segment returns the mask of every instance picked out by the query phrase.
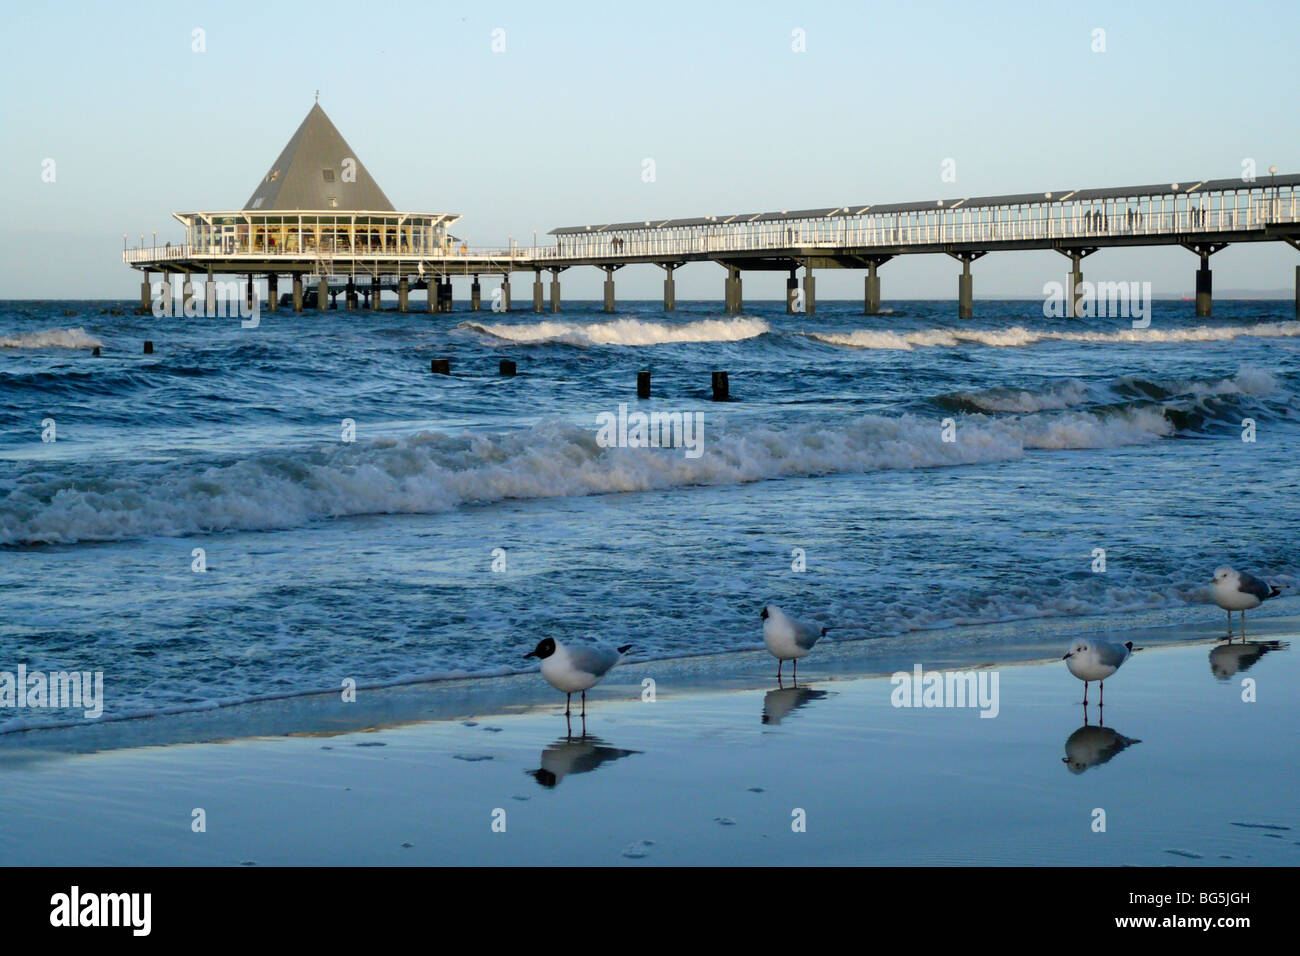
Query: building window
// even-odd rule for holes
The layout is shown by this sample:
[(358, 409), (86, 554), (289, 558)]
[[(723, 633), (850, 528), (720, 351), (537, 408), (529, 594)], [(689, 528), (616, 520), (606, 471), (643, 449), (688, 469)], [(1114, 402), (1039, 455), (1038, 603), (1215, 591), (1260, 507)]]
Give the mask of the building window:
[(335, 178), (334, 171), (333, 169), (323, 169), (322, 172), (323, 178), (325, 182), (334, 182)]

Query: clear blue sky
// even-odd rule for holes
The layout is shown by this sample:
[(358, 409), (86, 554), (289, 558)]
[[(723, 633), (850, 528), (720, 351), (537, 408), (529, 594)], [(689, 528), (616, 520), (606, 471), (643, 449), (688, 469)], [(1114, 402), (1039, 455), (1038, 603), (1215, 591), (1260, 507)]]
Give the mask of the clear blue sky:
[[(1298, 2), (1070, 3), (694, 3), (6, 3), (0, 39), (4, 133), (0, 156), (0, 297), (133, 297), (140, 277), (120, 264), (121, 234), (181, 238), (172, 211), (241, 207), (321, 90), (321, 103), (398, 208), (462, 214), (455, 231), (477, 246), (525, 240), (559, 225), (1236, 176), (1244, 158), (1300, 173)], [(1107, 250), (1086, 261), (1087, 277), (1152, 281), (1157, 292), (1190, 291), (1196, 260), (1184, 250)], [(1245, 244), (1214, 257), (1216, 288), (1291, 289), (1300, 253), (1279, 244)], [(975, 296), (1032, 295), (1065, 272), (1065, 259), (1046, 252), (989, 256), (975, 265)], [(958, 266), (946, 257), (915, 256), (889, 263), (882, 271), (884, 297), (953, 297)], [(679, 297), (721, 297), (723, 270), (701, 263), (679, 272)], [(619, 272), (619, 296), (657, 297), (663, 273), (651, 266)], [(819, 273), (819, 298), (861, 296), (860, 273)], [(565, 297), (598, 297), (600, 271), (566, 272)], [(781, 297), (783, 275), (746, 276), (746, 298)], [(944, 159), (956, 160), (956, 183), (939, 180)], [(656, 182), (641, 181), (644, 158), (655, 160)], [(806, 53), (791, 50), (795, 29), (806, 31)], [(495, 28), (505, 30), (505, 53), (491, 51)], [(56, 161), (54, 184), (40, 179), (46, 158)], [(194, 29), (205, 30), (206, 52), (192, 51)], [(1091, 50), (1096, 28), (1105, 30), (1105, 53)]]

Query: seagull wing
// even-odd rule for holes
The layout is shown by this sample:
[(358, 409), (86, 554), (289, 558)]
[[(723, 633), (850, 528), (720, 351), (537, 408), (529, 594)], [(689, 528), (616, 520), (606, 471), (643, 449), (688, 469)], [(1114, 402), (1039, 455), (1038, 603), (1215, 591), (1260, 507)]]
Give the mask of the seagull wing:
[(617, 663), (621, 656), (617, 651), (609, 647), (589, 645), (569, 645), (567, 649), (571, 665), (577, 670), (600, 678), (606, 673)]
[(818, 641), (822, 635), (822, 628), (816, 625), (799, 622), (794, 622), (795, 641), (798, 646), (804, 649), (811, 649)]
[(1093, 641), (1098, 663), (1103, 666), (1119, 667), (1128, 657), (1131, 652), (1127, 647), (1111, 643)]
[(1270, 586), (1262, 580), (1247, 573), (1239, 573), (1239, 591), (1256, 597), (1263, 601), (1268, 599), (1272, 594)]

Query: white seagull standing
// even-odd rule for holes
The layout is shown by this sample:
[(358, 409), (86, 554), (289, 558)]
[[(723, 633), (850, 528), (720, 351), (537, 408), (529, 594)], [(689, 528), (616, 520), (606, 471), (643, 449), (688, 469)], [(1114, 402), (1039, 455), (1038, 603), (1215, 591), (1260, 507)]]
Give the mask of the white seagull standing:
[(1114, 674), (1131, 655), (1133, 648), (1131, 641), (1121, 645), (1108, 642), (1080, 638), (1072, 644), (1063, 657), (1071, 674), (1085, 683), (1083, 704), (1087, 704), (1088, 683), (1096, 680), (1101, 688), (1101, 702), (1104, 706), (1104, 680)]
[(774, 605), (766, 605), (762, 611), (764, 641), (770, 653), (778, 659), (778, 680), (780, 680), (782, 667), (785, 660), (793, 660), (797, 683), (797, 660), (806, 656), (820, 639), (826, 634), (828, 628), (800, 622), (790, 617)]
[(582, 692), (582, 714), (585, 718), (585, 691), (596, 685), (623, 657), (632, 647), (631, 643), (614, 649), (603, 645), (583, 645), (563, 644), (550, 637), (539, 642), (535, 649), (524, 656), (541, 659), (541, 674), (555, 689), (566, 693), (566, 717), (570, 715), (571, 693)]
[(1232, 635), (1232, 611), (1241, 611), (1242, 630), (1243, 642), (1245, 638), (1245, 611), (1256, 608), (1265, 601), (1280, 594), (1282, 589), (1270, 585), (1248, 573), (1240, 573), (1230, 567), (1220, 567), (1215, 572), (1211, 582), (1213, 596), (1217, 604), (1228, 612), (1229, 642)]

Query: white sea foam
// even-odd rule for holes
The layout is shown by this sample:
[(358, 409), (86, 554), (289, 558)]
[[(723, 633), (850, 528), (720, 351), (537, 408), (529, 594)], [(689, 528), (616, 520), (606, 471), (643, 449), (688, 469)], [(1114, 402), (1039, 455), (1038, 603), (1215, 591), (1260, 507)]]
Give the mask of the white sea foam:
[(102, 341), (86, 332), (82, 327), (71, 329), (51, 329), (33, 332), (19, 333), (9, 336), (0, 335), (0, 348), (33, 349), (54, 348), (77, 349), (87, 349), (103, 345)]
[(731, 319), (700, 320), (681, 324), (671, 324), (627, 318), (590, 323), (578, 323), (547, 321), (525, 324), (487, 324), (465, 321), (458, 327), (489, 335), (495, 338), (522, 344), (558, 342), (582, 346), (647, 346), (672, 343), (727, 342), (746, 340), (770, 331), (768, 324), (760, 319), (740, 317)]
[(862, 329), (846, 333), (805, 332), (811, 338), (833, 345), (862, 349), (903, 350), (930, 347), (955, 347), (966, 344), (994, 347), (1020, 347), (1053, 341), (1089, 343), (1123, 343), (1140, 344), (1229, 341), (1241, 337), (1279, 338), (1300, 336), (1300, 320), (1235, 326), (1200, 326), (1189, 328), (1172, 328), (1122, 329), (1108, 332), (1082, 331), (1033, 330), (1018, 326), (995, 330), (980, 329), (940, 328), (910, 331)]
[(667, 449), (600, 448), (594, 432), (566, 422), (548, 421), (526, 430), (490, 435), (419, 434), (405, 438), (259, 454), (242, 461), (195, 470), (168, 464), (138, 463), (130, 471), (105, 470), (74, 480), (64, 475), (32, 476), (0, 485), (0, 544), (105, 540), (206, 531), (283, 529), (330, 517), (392, 513), (436, 513), (469, 503), (645, 491), (699, 485), (739, 484), (774, 478), (974, 464), (1018, 458), (1028, 449), (1052, 450), (1109, 447), (1153, 441), (1173, 433), (1173, 426), (1155, 409), (1137, 408), (1103, 415), (1080, 411), (1052, 415), (993, 419), (978, 415), (961, 418), (955, 442), (943, 442), (938, 420), (908, 415), (899, 417), (861, 416), (833, 428), (816, 422), (790, 428), (756, 427), (741, 433), (716, 429), (702, 456), (693, 460)]

